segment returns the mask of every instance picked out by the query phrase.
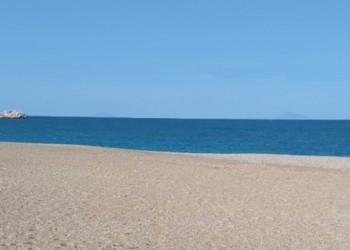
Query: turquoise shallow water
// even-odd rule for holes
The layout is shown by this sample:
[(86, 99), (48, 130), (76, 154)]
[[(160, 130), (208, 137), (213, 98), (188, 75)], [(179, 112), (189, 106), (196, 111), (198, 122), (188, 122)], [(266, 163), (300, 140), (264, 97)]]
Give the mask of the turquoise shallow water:
[(206, 153), (263, 153), (301, 155), (350, 156), (350, 121), (303, 121), (263, 120), (197, 120), (175, 119), (140, 119), (118, 118), (46, 117), (30, 117), (26, 120), (0, 120), (0, 141), (10, 142), (52, 143), (85, 145), (158, 151)]

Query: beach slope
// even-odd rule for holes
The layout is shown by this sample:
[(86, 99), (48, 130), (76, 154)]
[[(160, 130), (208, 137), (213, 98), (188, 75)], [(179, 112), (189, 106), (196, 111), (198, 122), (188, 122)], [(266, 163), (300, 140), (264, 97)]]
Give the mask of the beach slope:
[(200, 155), (148, 152), (76, 146), (0, 143), (0, 249), (227, 249), (350, 249), (350, 158), (274, 156), (264, 155)]

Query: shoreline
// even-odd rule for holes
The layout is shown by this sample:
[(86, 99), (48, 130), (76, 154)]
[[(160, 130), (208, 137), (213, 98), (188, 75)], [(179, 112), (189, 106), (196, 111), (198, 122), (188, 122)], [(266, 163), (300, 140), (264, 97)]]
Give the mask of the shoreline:
[(337, 159), (318, 157), (315, 162), (326, 162), (326, 168), (313, 166), (310, 160), (304, 161), (297, 157), (277, 158), (299, 162), (299, 166), (278, 165), (272, 156), (222, 156), (154, 152), (80, 146), (15, 143), (0, 143), (0, 249), (7, 249), (153, 249), (350, 249), (350, 172), (346, 165), (339, 165)]
[(0, 145), (20, 145), (33, 147), (37, 146), (44, 147), (58, 147), (87, 148), (101, 150), (112, 150), (129, 152), (168, 155), (174, 155), (198, 157), (202, 157), (214, 159), (223, 159), (236, 161), (241, 163), (245, 163), (286, 166), (295, 167), (305, 167), (318, 168), (337, 169), (350, 170), (350, 157), (342, 156), (326, 156), (304, 155), (275, 154), (255, 153), (197, 153), (179, 152), (157, 151), (145, 150), (131, 149), (107, 147), (100, 146), (82, 145), (72, 144), (38, 143), (14, 142), (0, 142)]

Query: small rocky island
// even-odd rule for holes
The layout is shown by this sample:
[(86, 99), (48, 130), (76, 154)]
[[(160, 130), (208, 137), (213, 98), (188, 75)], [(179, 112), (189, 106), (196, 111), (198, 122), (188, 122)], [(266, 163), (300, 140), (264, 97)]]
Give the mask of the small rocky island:
[(26, 119), (27, 117), (28, 116), (24, 113), (19, 111), (11, 110), (10, 110), (8, 111), (0, 112), (0, 119)]

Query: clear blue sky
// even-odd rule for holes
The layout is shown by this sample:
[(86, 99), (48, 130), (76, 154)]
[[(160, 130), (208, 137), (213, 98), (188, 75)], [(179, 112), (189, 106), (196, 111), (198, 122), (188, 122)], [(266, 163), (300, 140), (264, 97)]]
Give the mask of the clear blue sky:
[(0, 110), (15, 109), (23, 111), (30, 115), (77, 116), (91, 116), (103, 111), (117, 117), (228, 118), (275, 118), (287, 111), (300, 113), (314, 119), (350, 119), (350, 1), (308, 0), (281, 1), (277, 0), (208, 1), (204, 0), (149, 1), (117, 0), (105, 1), (73, 0), (48, 1), (2, 0), (0, 6)]

